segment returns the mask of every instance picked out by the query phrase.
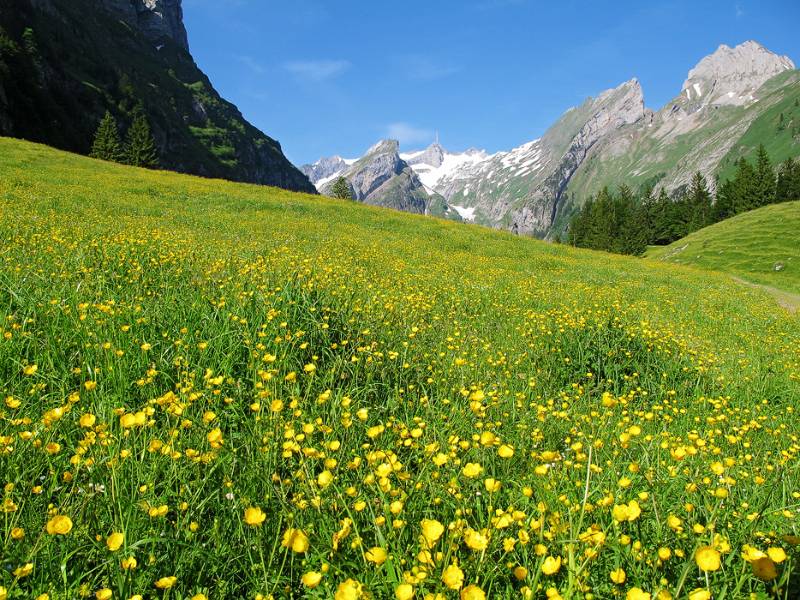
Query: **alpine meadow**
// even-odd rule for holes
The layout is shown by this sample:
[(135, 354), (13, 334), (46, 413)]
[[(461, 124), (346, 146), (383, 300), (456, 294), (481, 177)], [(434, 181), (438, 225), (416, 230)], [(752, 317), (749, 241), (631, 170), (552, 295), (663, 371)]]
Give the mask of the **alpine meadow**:
[[(190, 55), (188, 43), (216, 53), (202, 19), (213, 3), (171, 0), (0, 0), (0, 600), (507, 600), (800, 600), (800, 155), (800, 74), (791, 60), (752, 41), (720, 47), (691, 70), (680, 94), (658, 111), (646, 109), (639, 80), (632, 79), (569, 110), (538, 138), (508, 151), (444, 151), (437, 133), (394, 122), (395, 139), (381, 140), (357, 160), (333, 156), (295, 168), (278, 142), (260, 131), (216, 91)], [(287, 105), (311, 91), (321, 105), (343, 101), (336, 78), (357, 77), (358, 60), (258, 63), (237, 54), (227, 72), (295, 82), (269, 92)], [(311, 37), (312, 23), (347, 25), (354, 8), (335, 15), (304, 0), (282, 7), (240, 0), (223, 11), (262, 18), (270, 47), (283, 43), (266, 16), (297, 11), (293, 34)], [(456, 29), (468, 20), (534, 23), (532, 2), (466, 2), (450, 15), (412, 1), (409, 6)], [(389, 41), (398, 27), (384, 5), (363, 8), (361, 45)], [(431, 91), (443, 80), (457, 88), (462, 70), (414, 60)], [(347, 131), (332, 141), (347, 148), (373, 134), (365, 104)], [(765, 35), (800, 14), (792, 2), (764, 8)], [(214, 14), (237, 53), (256, 30)], [(325, 110), (304, 124), (329, 144)], [(378, 86), (405, 76), (397, 74), (370, 74)], [(204, 35), (186, 35), (184, 10)], [(374, 16), (385, 17), (386, 33), (368, 30)], [(401, 145), (432, 142), (425, 150), (401, 150)], [(623, 53), (607, 50), (609, 70)], [(355, 47), (342, 35), (342, 56)]]

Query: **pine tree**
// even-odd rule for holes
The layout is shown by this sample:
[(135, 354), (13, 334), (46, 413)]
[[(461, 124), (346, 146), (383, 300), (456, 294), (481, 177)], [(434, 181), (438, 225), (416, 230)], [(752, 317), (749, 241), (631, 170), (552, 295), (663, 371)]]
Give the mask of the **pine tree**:
[(696, 172), (693, 178), (690, 186), (688, 198), (691, 210), (689, 226), (690, 231), (695, 231), (704, 227), (711, 223), (712, 201), (712, 197), (707, 187), (705, 178), (700, 172)]
[(763, 144), (758, 147), (755, 171), (754, 195), (753, 200), (753, 208), (757, 208), (765, 205), (775, 203), (775, 198), (776, 184), (775, 173), (768, 154)]
[(776, 202), (783, 202), (800, 200), (800, 161), (795, 161), (789, 157), (781, 166), (778, 176), (776, 188)]
[(336, 181), (333, 186), (331, 192), (334, 198), (352, 200), (353, 198), (353, 194), (349, 184), (346, 178), (340, 176)]
[(714, 222), (718, 222), (736, 215), (735, 208), (737, 204), (736, 193), (736, 188), (734, 180), (727, 180), (719, 186), (717, 192), (716, 201), (713, 207), (712, 214)]
[(119, 134), (116, 121), (108, 110), (101, 121), (95, 134), (90, 157), (115, 162), (122, 162), (123, 156)]
[(125, 162), (130, 165), (139, 167), (154, 168), (158, 166), (158, 156), (154, 140), (151, 133), (149, 124), (143, 110), (137, 109), (132, 123), (126, 135), (125, 152)]
[(759, 207), (756, 203), (757, 193), (756, 174), (752, 166), (743, 156), (737, 164), (737, 170), (733, 181), (734, 189), (733, 200), (734, 198), (734, 214), (738, 214)]

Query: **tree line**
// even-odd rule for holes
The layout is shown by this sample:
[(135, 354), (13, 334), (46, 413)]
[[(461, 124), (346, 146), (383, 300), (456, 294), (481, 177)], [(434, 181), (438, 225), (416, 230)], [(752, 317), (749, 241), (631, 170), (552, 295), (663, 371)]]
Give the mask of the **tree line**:
[(663, 188), (656, 195), (652, 186), (647, 187), (637, 194), (624, 184), (614, 193), (606, 187), (589, 199), (571, 219), (568, 232), (568, 242), (573, 246), (634, 255), (641, 255), (649, 245), (666, 245), (704, 227), (744, 212), (770, 204), (796, 200), (800, 200), (800, 160), (787, 159), (775, 172), (765, 147), (760, 145), (753, 165), (744, 156), (736, 164), (736, 171), (733, 177), (718, 185), (715, 197), (709, 190), (706, 179), (700, 172), (696, 173), (687, 189), (675, 197), (670, 197)]
[(121, 139), (118, 126), (114, 118), (108, 110), (101, 121), (95, 134), (90, 157), (139, 167), (156, 168), (159, 164), (156, 146), (146, 117), (143, 110), (136, 109), (132, 123), (127, 131), (124, 143)]

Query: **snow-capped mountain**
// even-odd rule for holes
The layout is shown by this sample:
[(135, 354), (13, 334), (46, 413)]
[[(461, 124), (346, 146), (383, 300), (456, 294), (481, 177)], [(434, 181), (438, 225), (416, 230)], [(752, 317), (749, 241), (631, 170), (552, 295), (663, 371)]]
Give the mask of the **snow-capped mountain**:
[(374, 181), (376, 167), (384, 165), (380, 186), (356, 192), (356, 199), (434, 215), (462, 219), (537, 237), (553, 238), (562, 232), (575, 208), (605, 185), (647, 186), (673, 193), (686, 186), (694, 173), (700, 171), (713, 187), (717, 173), (748, 147), (740, 142), (748, 131), (765, 127), (769, 109), (779, 103), (793, 102), (800, 93), (800, 76), (789, 57), (776, 55), (755, 42), (747, 42), (735, 47), (721, 46), (691, 69), (677, 97), (657, 112), (645, 108), (643, 90), (635, 78), (567, 110), (542, 136), (508, 151), (492, 154), (476, 149), (451, 153), (436, 141), (426, 149), (400, 153), (397, 142), (379, 142), (361, 160), (347, 162), (339, 158), (325, 159), (303, 169), (323, 194), (336, 176), (345, 176), (356, 189), (366, 181)]

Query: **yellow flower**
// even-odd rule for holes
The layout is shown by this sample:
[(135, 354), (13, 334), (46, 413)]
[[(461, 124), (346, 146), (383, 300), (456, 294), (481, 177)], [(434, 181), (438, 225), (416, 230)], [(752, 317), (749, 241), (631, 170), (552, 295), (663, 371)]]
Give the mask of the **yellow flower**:
[(463, 586), (464, 578), (464, 572), (456, 565), (450, 565), (444, 569), (441, 579), (443, 582), (449, 589), (458, 590)]
[(282, 546), (293, 551), (293, 552), (301, 554), (306, 552), (309, 547), (309, 541), (306, 535), (301, 529), (290, 528), (285, 531), (282, 541)]
[(333, 480), (333, 474), (329, 470), (325, 470), (318, 474), (317, 480), (317, 484), (322, 488), (328, 487)]
[(444, 526), (439, 521), (430, 519), (422, 519), (421, 524), (422, 534), (428, 546), (431, 547), (437, 543), (444, 531)]
[(23, 371), (24, 375), (28, 376), (32, 376), (33, 375), (37, 372), (38, 368), (37, 364), (34, 364), (24, 367)]
[(207, 439), (209, 443), (213, 448), (217, 448), (221, 447), (224, 443), (222, 432), (220, 428), (215, 428), (207, 434)]
[(17, 568), (13, 572), (14, 576), (18, 578), (23, 578), (29, 576), (32, 572), (34, 567), (33, 563), (27, 563)]
[(201, 593), (198, 593), (191, 597), (191, 600), (208, 600), (208, 598), (205, 594)]
[(778, 547), (772, 547), (767, 550), (767, 554), (770, 559), (774, 562), (778, 564), (786, 560), (787, 556), (785, 552), (782, 548)]
[(475, 585), (470, 585), (465, 588), (461, 590), (460, 596), (460, 600), (485, 600), (486, 596), (483, 590), (479, 587)]
[(518, 566), (514, 568), (513, 573), (516, 579), (520, 581), (524, 580), (528, 574), (528, 569), (522, 566)]
[(705, 546), (698, 549), (695, 554), (695, 560), (698, 566), (702, 571), (711, 572), (719, 570), (721, 566), (720, 557), (720, 553), (711, 546)]
[(767, 556), (754, 560), (751, 564), (753, 574), (760, 579), (764, 581), (770, 581), (776, 579), (778, 574), (775, 563)]
[(644, 592), (641, 588), (636, 587), (629, 589), (626, 595), (626, 600), (650, 600), (652, 596), (648, 593)]
[(636, 500), (632, 500), (626, 505), (615, 505), (612, 510), (612, 515), (615, 520), (619, 522), (625, 522), (623, 521), (631, 522), (635, 521), (641, 514), (641, 510), (640, 506)]
[(467, 463), (462, 470), (462, 474), (466, 477), (471, 478), (475, 478), (479, 476), (483, 470), (482, 466), (477, 463)]
[(80, 426), (84, 428), (89, 428), (93, 427), (96, 421), (96, 416), (90, 413), (88, 413), (81, 416), (79, 422)]
[(488, 538), (482, 533), (470, 528), (465, 531), (464, 536), (464, 542), (472, 551), (480, 551), (485, 550), (488, 545)]
[(0, 600), (7, 600), (7, 590), (5, 587), (1, 586), (0, 587)]
[(316, 370), (316, 366), (310, 363), (305, 365), (303, 369), (305, 373), (309, 374), (313, 374)]
[(64, 515), (57, 515), (48, 521), (46, 528), (47, 533), (51, 535), (66, 535), (72, 530), (73, 524), (70, 518)]
[(113, 593), (111, 589), (107, 588), (103, 588), (95, 592), (95, 598), (98, 600), (108, 600), (113, 597)]
[(362, 596), (362, 585), (353, 579), (347, 579), (338, 586), (333, 600), (359, 600)]
[(621, 568), (616, 569), (610, 572), (610, 578), (612, 582), (618, 585), (622, 585), (626, 580), (626, 572)]
[(260, 508), (256, 507), (250, 507), (245, 510), (244, 515), (244, 520), (246, 524), (254, 527), (262, 525), (266, 518), (266, 514)]
[(116, 552), (123, 545), (124, 541), (124, 533), (114, 532), (107, 538), (106, 543), (108, 549), (112, 552)]
[(11, 531), (11, 535), (12, 539), (17, 541), (23, 539), (25, 536), (25, 532), (24, 528), (17, 527), (13, 527)]
[(498, 455), (502, 458), (507, 459), (513, 457), (514, 453), (514, 449), (510, 445), (504, 444), (498, 448)]
[(710, 600), (712, 596), (711, 596), (710, 592), (703, 588), (699, 588), (689, 592), (688, 600)]
[(88, 391), (92, 391), (96, 389), (97, 385), (97, 381), (86, 381), (84, 384), (84, 388)]
[(136, 568), (138, 563), (135, 557), (129, 555), (129, 557), (122, 559), (120, 564), (123, 570), (128, 570)]
[(156, 588), (161, 589), (168, 589), (174, 586), (177, 581), (177, 577), (173, 576), (169, 576), (167, 577), (163, 577), (157, 580), (154, 584)]
[(404, 583), (397, 586), (395, 590), (395, 596), (396, 600), (410, 600), (414, 595), (414, 589), (412, 585)]
[(310, 589), (316, 588), (320, 583), (322, 578), (322, 574), (318, 572), (314, 571), (308, 571), (301, 577), (301, 581), (304, 586)]
[(484, 484), (485, 488), (488, 493), (493, 493), (499, 491), (501, 486), (501, 482), (493, 478), (488, 478), (484, 480)]
[(562, 564), (562, 560), (560, 556), (556, 557), (549, 556), (545, 558), (540, 570), (546, 575), (552, 575), (556, 573), (560, 570)]
[(374, 547), (366, 552), (365, 557), (368, 561), (373, 563), (377, 565), (381, 565), (385, 562), (387, 558), (387, 554), (386, 550), (380, 547)]

